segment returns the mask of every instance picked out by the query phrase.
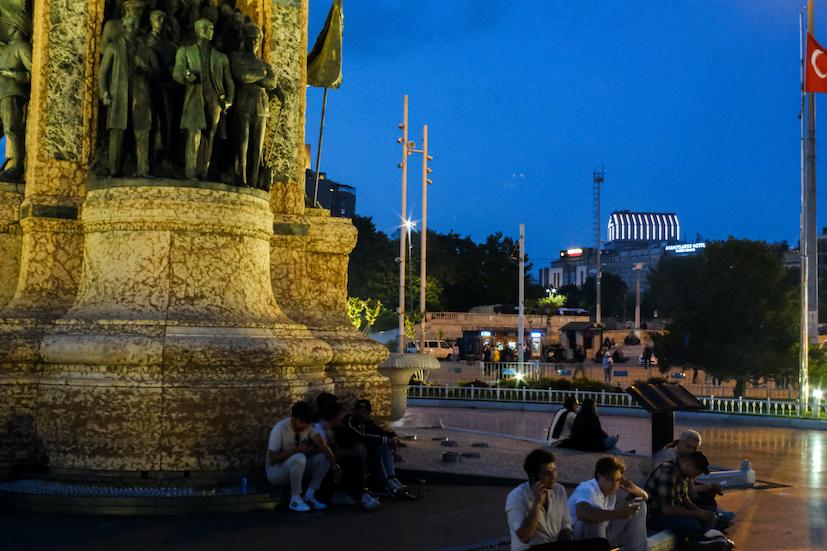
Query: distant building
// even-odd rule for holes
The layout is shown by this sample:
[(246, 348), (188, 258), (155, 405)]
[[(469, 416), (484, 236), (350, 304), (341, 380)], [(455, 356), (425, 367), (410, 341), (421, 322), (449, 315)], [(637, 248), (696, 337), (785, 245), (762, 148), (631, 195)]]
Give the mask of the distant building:
[[(332, 180), (327, 179), (326, 173), (320, 171), (317, 200), (321, 207), (330, 210), (331, 216), (351, 218), (355, 215), (356, 191), (354, 187), (347, 185), (338, 183)], [(315, 172), (308, 169), (305, 172), (306, 176), (305, 180), (306, 194), (308, 204), (312, 203), (315, 190)]]
[[(634, 266), (643, 263), (640, 273), (641, 289), (645, 290), (647, 286), (646, 276), (651, 268), (656, 266), (664, 256), (684, 256), (696, 254), (705, 247), (705, 243), (685, 243), (680, 240), (681, 231), (678, 217), (676, 213), (638, 212), (624, 210), (612, 212), (609, 217), (607, 239), (601, 254), (602, 272), (616, 274), (625, 282), (629, 290), (635, 289), (638, 274)], [(540, 282), (546, 288), (568, 285), (582, 286), (587, 278), (596, 274), (595, 248), (573, 248), (560, 252), (560, 258), (552, 262), (550, 267), (540, 269)]]
[(607, 239), (608, 243), (618, 242), (647, 243), (680, 242), (680, 226), (677, 215), (673, 213), (637, 212), (623, 210), (612, 212), (609, 219)]

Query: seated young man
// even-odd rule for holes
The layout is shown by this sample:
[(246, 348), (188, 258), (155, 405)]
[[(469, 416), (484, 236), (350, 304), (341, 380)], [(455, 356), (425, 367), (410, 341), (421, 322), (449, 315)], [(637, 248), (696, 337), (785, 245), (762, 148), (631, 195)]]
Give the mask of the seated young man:
[(394, 452), (400, 440), (395, 433), (382, 428), (371, 419), (372, 409), (370, 401), (366, 399), (356, 400), (352, 415), (345, 416), (344, 423), (352, 437), (361, 443), (367, 451), (368, 467), (377, 484), (381, 484), (390, 495), (407, 495), (409, 491), (396, 477), (394, 459)]
[(646, 521), (647, 511), (645, 500), (649, 497), (643, 490), (625, 477), (625, 464), (615, 457), (607, 456), (597, 461), (595, 468), (595, 477), (579, 484), (568, 500), (569, 513), (574, 525), (574, 540), (597, 537), (606, 538), (611, 546), (623, 546), (624, 551), (647, 551), (647, 536)]
[[(336, 401), (320, 405), (319, 410), (321, 420), (314, 424), (314, 429), (334, 452), (337, 462), (342, 467), (342, 477), (337, 485), (334, 481), (332, 485), (335, 490), (331, 497), (330, 502), (339, 505), (354, 505), (359, 504), (367, 510), (373, 510), (380, 506), (380, 502), (369, 493), (365, 487), (365, 481), (367, 454), (364, 446), (360, 443), (342, 443), (340, 438), (336, 438), (343, 428), (344, 406)], [(330, 487), (329, 475), (325, 480), (325, 488)]]
[[(315, 494), (331, 465), (338, 480), (341, 470), (332, 451), (311, 425), (313, 415), (309, 404), (300, 400), (291, 407), (291, 416), (277, 422), (271, 430), (268, 442), (266, 465), (266, 476), (271, 485), (282, 485), (289, 482), (291, 490), (290, 510), (304, 512), (314, 509), (323, 510), (327, 506), (316, 499)], [(302, 484), (305, 477), (310, 478), (309, 487), (302, 498)]]
[(533, 550), (538, 551), (593, 550), (605, 551), (609, 549), (606, 539), (583, 540), (579, 542), (573, 541), (565, 488), (556, 482), (556, 470), (554, 454), (546, 450), (535, 449), (526, 456), (523, 467), (529, 479), (508, 493), (505, 508), (511, 540), (511, 551)]
[[(716, 496), (723, 493), (720, 485), (716, 483), (706, 484), (693, 479), (690, 483), (689, 488), (690, 499), (700, 508), (709, 509), (718, 514), (725, 527), (735, 520), (735, 513), (721, 510), (717, 505)], [(700, 448), (702, 441), (701, 435), (697, 431), (689, 429), (683, 432), (676, 440), (665, 446), (653, 455), (653, 465), (656, 466), (665, 461), (677, 459), (679, 457), (696, 451)]]
[(709, 461), (702, 452), (696, 451), (659, 464), (648, 477), (644, 488), (649, 496), (647, 504), (649, 509), (647, 524), (653, 530), (662, 530), (667, 529), (673, 532), (680, 543), (687, 540), (696, 540), (702, 537), (705, 532), (715, 526), (715, 516), (712, 511), (699, 508), (691, 500), (689, 494), (690, 481), (701, 474), (709, 472)]

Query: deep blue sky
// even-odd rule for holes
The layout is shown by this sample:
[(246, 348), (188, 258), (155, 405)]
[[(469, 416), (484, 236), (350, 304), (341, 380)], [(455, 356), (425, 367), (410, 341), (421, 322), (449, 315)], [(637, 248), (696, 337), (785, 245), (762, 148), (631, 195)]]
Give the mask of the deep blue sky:
[[(686, 237), (724, 238), (730, 236), (796, 243), (800, 210), (799, 43), (798, 11), (804, 3), (786, 0), (579, 0), (345, 0), (344, 83), (329, 95), (322, 168), (334, 180), (357, 187), (357, 212), (374, 218), (379, 228), (392, 233), (400, 215), (399, 133), (403, 94), (409, 94), (412, 138), (419, 144), (422, 124), (429, 124), (434, 184), (429, 188), (429, 226), (440, 231), (454, 230), (478, 240), (497, 230), (516, 237), (520, 221), (526, 224), (527, 250), (536, 267), (546, 265), (562, 248), (589, 244), (592, 238), (592, 171), (603, 164), (606, 174), (602, 211), (603, 229), (613, 209), (676, 211)], [(308, 89), (307, 139), (315, 155), (322, 90)], [(408, 200), (415, 219), (420, 219), (420, 159), (413, 157)], [(310, 45), (324, 22), (331, 0), (310, 0)], [(816, 36), (827, 44), (827, 3), (816, 2)], [(819, 193), (820, 212), (827, 212), (827, 193)], [(819, 161), (819, 174), (825, 174), (827, 164)]]

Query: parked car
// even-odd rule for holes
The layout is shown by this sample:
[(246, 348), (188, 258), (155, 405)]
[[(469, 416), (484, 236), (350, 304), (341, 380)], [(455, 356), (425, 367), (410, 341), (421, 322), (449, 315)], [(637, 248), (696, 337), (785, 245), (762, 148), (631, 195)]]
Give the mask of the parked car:
[[(424, 343), (424, 350), (420, 351), (424, 354), (430, 355), (440, 360), (452, 360), (452, 346), (443, 340), (426, 340)], [(419, 353), (419, 342), (410, 342), (406, 345), (405, 352), (408, 353)]]

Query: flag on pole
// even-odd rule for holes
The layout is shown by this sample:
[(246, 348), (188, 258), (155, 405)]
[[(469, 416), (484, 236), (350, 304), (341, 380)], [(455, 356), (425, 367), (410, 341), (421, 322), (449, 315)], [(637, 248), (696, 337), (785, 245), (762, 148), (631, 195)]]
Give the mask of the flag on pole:
[(307, 81), (310, 86), (338, 89), (342, 81), (342, 53), (343, 19), (342, 0), (334, 0), (324, 26), (307, 58)]
[(806, 67), (805, 78), (805, 91), (808, 93), (827, 93), (827, 52), (815, 39), (812, 34), (808, 32), (807, 35)]

